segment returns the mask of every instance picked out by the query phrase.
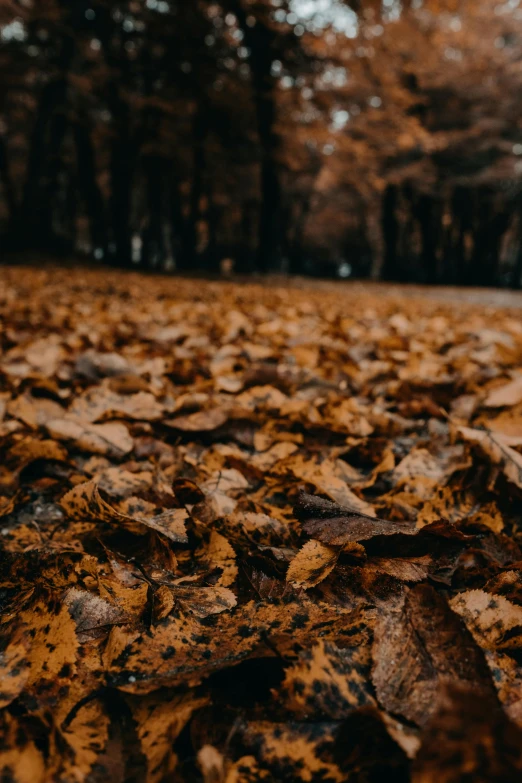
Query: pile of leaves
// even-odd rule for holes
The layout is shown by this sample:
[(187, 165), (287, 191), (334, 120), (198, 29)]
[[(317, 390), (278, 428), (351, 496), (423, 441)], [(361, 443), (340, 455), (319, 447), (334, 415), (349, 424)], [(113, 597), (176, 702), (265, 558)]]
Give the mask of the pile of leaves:
[(99, 781), (243, 783), (258, 781), (406, 781), (439, 783), (522, 780), (522, 554), (519, 548), (522, 477), (522, 326), (517, 312), (355, 286), (318, 290), (161, 279), (113, 273), (3, 269), (1, 275), (0, 444), (0, 625), (1, 780), (21, 783)]

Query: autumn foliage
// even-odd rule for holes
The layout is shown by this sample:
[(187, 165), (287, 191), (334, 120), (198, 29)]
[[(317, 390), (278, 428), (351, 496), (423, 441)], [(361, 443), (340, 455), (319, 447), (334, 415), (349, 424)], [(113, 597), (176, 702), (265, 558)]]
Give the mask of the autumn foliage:
[(520, 74), (522, 10), (517, 0), (187, 0), (6, 0), (0, 4), (0, 248), (13, 254), (80, 255), (106, 264), (147, 269), (218, 271), (224, 259), (239, 273), (272, 270), (410, 281), (521, 286), (522, 274)]
[(2, 781), (17, 783), (124, 782), (390, 781), (424, 783), (519, 781), (522, 775), (522, 726), (520, 501), (522, 486), (522, 333), (518, 311), (358, 287), (288, 288), (179, 281), (95, 273), (6, 269), (1, 278), (0, 539)]

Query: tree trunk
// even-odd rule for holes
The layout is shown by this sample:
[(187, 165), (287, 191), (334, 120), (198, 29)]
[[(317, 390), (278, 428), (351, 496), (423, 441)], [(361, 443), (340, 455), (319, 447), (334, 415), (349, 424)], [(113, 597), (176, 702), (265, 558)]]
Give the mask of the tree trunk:
[(261, 205), (260, 210), (257, 260), (259, 271), (264, 272), (277, 267), (280, 260), (281, 242), (281, 217), (282, 197), (277, 158), (278, 139), (275, 131), (276, 111), (275, 86), (272, 71), (272, 64), (276, 57), (274, 50), (276, 34), (270, 27), (258, 18), (252, 23), (239, 0), (228, 0), (226, 5), (236, 16), (243, 32), (245, 44), (250, 51), (249, 63), (252, 75), (252, 83), (257, 120), (257, 127), (261, 153), (261, 169), (260, 173), (261, 187)]
[(499, 255), (501, 240), (509, 224), (510, 213), (504, 208), (495, 213), (492, 205), (486, 194), (478, 192), (479, 201), (477, 219), (474, 236), (474, 247), (472, 261), (472, 277), (470, 282), (475, 285), (486, 286), (497, 285), (499, 281)]
[(436, 251), (437, 233), (435, 229), (435, 206), (433, 198), (427, 195), (421, 195), (418, 201), (417, 208), (417, 212), (421, 233), (422, 248), (421, 252), (422, 272), (422, 278), (429, 284), (436, 283), (438, 278), (437, 269), (437, 258)]
[(84, 118), (80, 118), (74, 124), (73, 128), (76, 151), (79, 188), (83, 196), (89, 222), (91, 245), (96, 259), (106, 258), (108, 249), (107, 232), (105, 209), (101, 192), (96, 179), (96, 165), (94, 151), (90, 134)]
[(454, 228), (453, 235), (453, 252), (455, 259), (455, 282), (458, 284), (465, 284), (469, 277), (469, 272), (470, 260), (468, 259), (466, 245), (466, 237), (471, 232), (473, 223), (473, 201), (471, 192), (467, 188), (461, 187), (457, 187), (453, 194), (451, 203), (452, 219)]
[(383, 196), (382, 211), (382, 229), (385, 247), (384, 256), (384, 262), (381, 275), (382, 279), (388, 281), (396, 281), (400, 279), (398, 254), (399, 226), (396, 212), (397, 208), (398, 194), (398, 189), (396, 185), (388, 185)]
[(195, 114), (192, 127), (194, 144), (193, 153), (192, 182), (190, 196), (190, 208), (188, 228), (190, 244), (191, 265), (194, 269), (197, 265), (199, 237), (199, 224), (201, 217), (201, 202), (204, 190), (204, 175), (206, 162), (205, 145), (208, 124), (207, 113), (201, 104)]
[(511, 275), (510, 286), (516, 289), (520, 289), (522, 286), (522, 198), (519, 198), (518, 203), (518, 213), (517, 236), (518, 246), (513, 269)]
[(4, 137), (0, 135), (0, 176), (5, 196), (5, 200), (8, 210), (8, 221), (9, 231), (14, 226), (17, 212), (17, 206), (14, 185), (10, 175), (8, 160), (8, 154), (7, 145)]
[(53, 251), (55, 243), (53, 228), (53, 209), (59, 173), (61, 147), (67, 128), (67, 103), (68, 75), (75, 53), (75, 42), (72, 36), (65, 34), (58, 44), (59, 49), (55, 63), (59, 74), (43, 88), (39, 102), (36, 120), (32, 134), (21, 207), (17, 214), (15, 230), (19, 247), (35, 246)]
[(183, 213), (182, 201), (175, 173), (172, 173), (169, 192), (170, 200), (170, 213), (171, 243), (174, 253), (175, 263), (177, 271), (185, 271), (190, 269), (193, 247), (190, 233), (187, 229), (187, 222)]
[(148, 269), (157, 268), (165, 261), (165, 253), (163, 229), (164, 183), (165, 160), (159, 156), (150, 155), (145, 160), (145, 166), (147, 181), (147, 200), (148, 212), (147, 223), (142, 235), (142, 244), (141, 265)]
[(130, 216), (131, 200), (131, 194), (134, 164), (134, 158), (131, 140), (131, 117), (128, 104), (119, 95), (116, 86), (110, 89), (112, 93), (110, 103), (114, 121), (114, 135), (111, 147), (110, 174), (111, 185), (110, 208), (112, 227), (114, 262), (121, 267), (130, 266), (132, 262)]
[(307, 197), (302, 200), (299, 206), (292, 240), (290, 244), (289, 253), (289, 270), (291, 274), (301, 274), (303, 266), (303, 254), (304, 256), (303, 240), (307, 221), (311, 208), (311, 192)]

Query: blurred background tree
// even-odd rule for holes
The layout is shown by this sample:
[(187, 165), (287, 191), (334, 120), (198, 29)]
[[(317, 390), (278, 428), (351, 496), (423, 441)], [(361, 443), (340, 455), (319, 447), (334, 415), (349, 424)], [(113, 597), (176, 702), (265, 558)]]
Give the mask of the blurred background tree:
[(162, 0), (0, 0), (0, 231), (3, 256), (21, 253), (87, 257), (101, 263), (155, 270), (198, 270), (217, 273), (224, 258), (230, 259), (236, 272), (268, 271), (380, 278), (389, 280), (520, 286), (522, 274), (522, 122), (518, 107), (522, 84), (522, 4), (515, 0)]

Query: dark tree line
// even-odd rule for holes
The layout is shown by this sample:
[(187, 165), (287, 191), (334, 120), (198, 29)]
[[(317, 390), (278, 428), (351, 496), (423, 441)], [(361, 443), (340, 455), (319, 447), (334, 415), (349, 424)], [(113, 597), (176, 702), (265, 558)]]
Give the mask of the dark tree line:
[(432, 195), (416, 191), (408, 184), (401, 187), (390, 183), (384, 192), (382, 214), (382, 229), (385, 240), (385, 253), (382, 275), (384, 280), (407, 282), (413, 280), (430, 284), (435, 283), (488, 286), (501, 285), (520, 288), (522, 271), (522, 196), (518, 193), (509, 198), (485, 186), (474, 188), (457, 186), (446, 199), (436, 198)]

